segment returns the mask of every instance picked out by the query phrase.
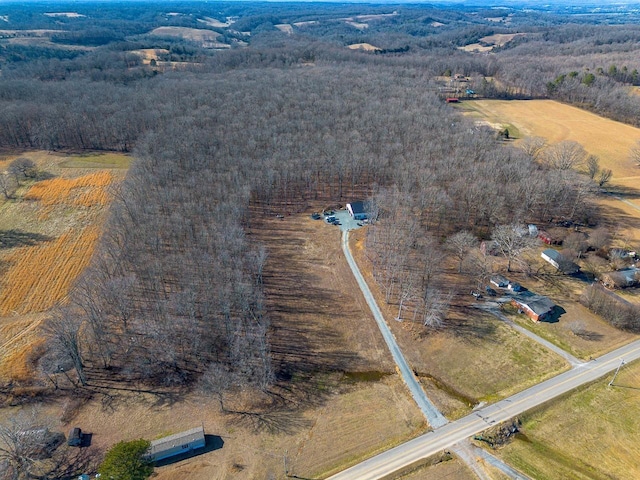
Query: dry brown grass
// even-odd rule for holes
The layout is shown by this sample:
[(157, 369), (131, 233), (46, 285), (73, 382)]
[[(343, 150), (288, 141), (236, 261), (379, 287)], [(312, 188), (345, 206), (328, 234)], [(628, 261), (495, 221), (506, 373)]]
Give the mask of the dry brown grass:
[(41, 312), (52, 308), (66, 297), (73, 282), (88, 264), (95, 248), (100, 235), (100, 227), (90, 226), (80, 231), (71, 231), (50, 242), (45, 242), (36, 246), (19, 247), (5, 259), (11, 266), (2, 277), (0, 286), (7, 294), (0, 299), (0, 315), (5, 316), (13, 313), (22, 314)]
[(497, 451), (497, 455), (532, 478), (554, 480), (560, 478), (582, 479), (607, 478), (627, 479), (640, 478), (640, 464), (637, 460), (640, 456), (640, 418), (637, 407), (640, 397), (640, 365), (636, 362), (621, 369), (613, 387), (608, 387), (612, 374), (599, 381), (524, 417), (524, 436)]
[[(70, 163), (85, 166), (87, 156), (68, 155), (34, 151), (0, 157), (0, 168), (5, 167), (18, 156), (27, 157), (35, 162), (39, 170), (52, 174), (54, 178), (34, 183), (18, 190), (15, 200), (0, 202), (0, 228), (6, 242), (0, 252), (3, 268), (0, 280), (0, 343), (0, 379), (26, 380), (32, 373), (31, 354), (41, 341), (38, 327), (45, 320), (50, 309), (65, 300), (74, 281), (88, 264), (99, 239), (106, 209), (110, 201), (109, 187), (123, 178), (124, 169), (102, 170), (69, 166)], [(125, 164), (125, 157), (115, 154), (91, 154), (91, 166), (106, 162), (119, 168)]]
[[(474, 299), (468, 293), (472, 288), (469, 277), (446, 272), (439, 280), (441, 288), (454, 293), (451, 311), (448, 316), (446, 328), (434, 331), (408, 321), (400, 322), (393, 321), (397, 313), (397, 305), (386, 305), (382, 294), (372, 277), (370, 264), (365, 255), (363, 240), (365, 233), (364, 229), (352, 233), (353, 253), (408, 362), (417, 373), (428, 395), (445, 416), (451, 419), (459, 418), (470, 412), (472, 406), (481, 401), (491, 402), (506, 397), (559, 373), (569, 367), (564, 361), (535, 342), (520, 334), (488, 314), (470, 306)], [(455, 270), (455, 265), (450, 265), (448, 271)]]
[(375, 51), (379, 51), (382, 49), (368, 43), (358, 43), (356, 44), (352, 44), (347, 46), (347, 48), (354, 50)]
[(176, 37), (196, 41), (214, 41), (218, 39), (221, 34), (212, 30), (202, 29), (198, 29), (183, 27), (177, 27), (167, 26), (165, 27), (158, 27), (150, 32), (151, 35), (167, 37)]
[(101, 171), (71, 179), (59, 177), (38, 182), (31, 187), (24, 197), (25, 200), (36, 200), (40, 202), (45, 206), (61, 204), (83, 206), (105, 205), (109, 201), (107, 187), (113, 182), (114, 178), (113, 174), (108, 171)]

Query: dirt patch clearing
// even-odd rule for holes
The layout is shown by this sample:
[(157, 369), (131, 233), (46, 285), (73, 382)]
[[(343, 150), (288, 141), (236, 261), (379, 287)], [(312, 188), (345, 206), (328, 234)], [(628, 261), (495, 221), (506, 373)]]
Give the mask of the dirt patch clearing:
[(288, 24), (276, 24), (278, 25), (273, 25), (280, 31), (289, 35), (293, 34), (293, 29), (292, 25)]
[(376, 51), (380, 51), (382, 49), (380, 48), (372, 45), (368, 43), (357, 43), (359, 44), (354, 44), (348, 45), (347, 49), (348, 48), (354, 50)]
[(211, 30), (182, 27), (158, 27), (150, 32), (150, 35), (168, 37), (175, 37), (190, 40), (203, 42), (208, 41), (215, 41), (222, 35), (219, 33)]
[(44, 13), (45, 16), (52, 17), (56, 17), (75, 18), (80, 18), (85, 17), (85, 15), (74, 12), (51, 12), (47, 13)]

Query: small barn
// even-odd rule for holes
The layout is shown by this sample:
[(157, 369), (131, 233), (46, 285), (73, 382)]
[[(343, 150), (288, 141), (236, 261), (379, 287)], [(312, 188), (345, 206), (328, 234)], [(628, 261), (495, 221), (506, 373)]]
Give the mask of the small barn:
[(556, 306), (552, 300), (544, 296), (536, 294), (531, 294), (527, 295), (519, 295), (512, 298), (511, 302), (520, 312), (525, 314), (533, 320), (537, 322), (542, 321), (552, 316)]
[(640, 269), (633, 267), (632, 268), (604, 273), (600, 278), (601, 283), (606, 287), (610, 289), (625, 288), (634, 287), (640, 285)]
[(507, 278), (501, 275), (492, 275), (490, 279), (490, 283), (495, 286), (499, 288), (506, 288), (509, 286), (510, 282)]
[(205, 446), (205, 441), (204, 428), (201, 426), (179, 433), (152, 441), (148, 455), (149, 460), (153, 461), (157, 461), (190, 452)]
[(579, 266), (570, 260), (566, 258), (563, 254), (556, 250), (552, 249), (546, 249), (541, 253), (541, 257), (556, 268), (566, 274), (573, 274), (579, 272)]
[(455, 97), (447, 97), (446, 99), (446, 103), (459, 103), (459, 99)]
[(365, 210), (365, 206), (363, 201), (356, 201), (345, 205), (349, 213), (354, 220), (364, 220), (368, 218), (368, 216)]
[(561, 240), (547, 232), (543, 230), (538, 230), (537, 237), (544, 243), (550, 245), (560, 245), (562, 244), (562, 240)]

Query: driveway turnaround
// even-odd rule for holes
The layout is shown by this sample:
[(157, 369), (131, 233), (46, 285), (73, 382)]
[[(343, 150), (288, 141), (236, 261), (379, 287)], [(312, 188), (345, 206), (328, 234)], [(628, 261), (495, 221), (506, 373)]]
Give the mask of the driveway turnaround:
[(587, 363), (578, 366), (553, 378), (496, 403), (477, 410), (467, 416), (443, 426), (365, 461), (331, 477), (330, 480), (368, 480), (384, 478), (400, 470), (417, 463), (474, 435), (495, 424), (509, 420), (522, 413), (570, 391), (580, 386), (594, 381), (612, 372), (624, 362), (628, 363), (640, 358), (640, 339)]

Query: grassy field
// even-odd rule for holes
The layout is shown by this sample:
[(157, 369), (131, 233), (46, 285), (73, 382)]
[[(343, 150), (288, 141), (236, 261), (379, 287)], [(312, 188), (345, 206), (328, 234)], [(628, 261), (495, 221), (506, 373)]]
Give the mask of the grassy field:
[(562, 359), (488, 314), (470, 306), (472, 298), (468, 293), (472, 287), (466, 284), (469, 280), (461, 275), (448, 274), (443, 281), (445, 289), (455, 292), (452, 308), (447, 321), (447, 327), (435, 332), (410, 322), (396, 322), (392, 320), (397, 315), (397, 305), (386, 305), (371, 275), (371, 268), (362, 247), (364, 230), (352, 233), (352, 251), (409, 363), (418, 375), (428, 395), (447, 418), (455, 419), (468, 414), (478, 402), (492, 402), (508, 396), (555, 375), (568, 368), (568, 364)]
[[(606, 386), (611, 378), (606, 378), (524, 416), (524, 434), (512, 443), (499, 450), (498, 454), (510, 464), (536, 479), (640, 478), (640, 468), (638, 462), (640, 433), (637, 404), (640, 397), (640, 365), (636, 363), (623, 368), (613, 388)], [(612, 169), (613, 177), (609, 189), (614, 195), (597, 199), (606, 221), (619, 242), (637, 246), (640, 239), (640, 196), (637, 188), (640, 171), (629, 159), (630, 148), (640, 139), (640, 129), (602, 118), (579, 109), (551, 101), (484, 101), (464, 102), (468, 114), (482, 121), (515, 125), (522, 136), (539, 136), (551, 143), (567, 140), (577, 141), (590, 153), (599, 156), (601, 167)], [(616, 331), (575, 302), (582, 285), (569, 278), (548, 276), (541, 281), (523, 280), (524, 285), (540, 293), (549, 295), (566, 310), (559, 322), (534, 324), (520, 315), (516, 321), (581, 358), (598, 355), (632, 339), (630, 335)], [(566, 325), (575, 320), (583, 321), (589, 336), (575, 336)]]
[[(39, 181), (25, 180), (12, 199), (0, 200), (0, 292), (0, 360), (0, 380), (23, 380), (31, 375), (30, 354), (41, 342), (38, 327), (46, 318), (49, 310), (64, 301), (75, 279), (88, 264), (99, 239), (102, 226), (110, 199), (109, 188), (123, 179), (129, 160), (126, 156), (117, 154), (73, 155), (58, 155), (45, 152), (25, 152), (19, 155), (6, 155), (0, 158), (0, 169), (4, 170), (12, 160), (19, 156), (31, 159), (46, 179)], [(91, 164), (82, 163), (91, 158)]]
[(640, 129), (595, 115), (575, 107), (549, 100), (511, 101), (489, 100), (475, 100), (460, 103), (460, 108), (464, 109), (469, 116), (483, 122), (516, 127), (511, 136), (522, 138), (529, 136), (543, 137), (551, 144), (566, 140), (578, 141), (590, 154), (598, 156), (602, 168), (612, 169), (613, 175), (609, 188), (615, 192), (620, 192), (624, 202), (613, 197), (601, 198), (599, 202), (608, 217), (613, 220), (609, 223), (615, 224), (618, 237), (640, 242), (640, 196), (638, 192), (640, 169), (629, 158), (630, 150), (640, 138)]
[(530, 413), (523, 417), (523, 428), (524, 434), (511, 443), (494, 453), (532, 478), (554, 480), (559, 478), (578, 479), (612, 478), (621, 479), (640, 478), (640, 465), (637, 460), (640, 455), (640, 417), (637, 406), (640, 399), (640, 363), (623, 366), (612, 388), (608, 386), (613, 374), (536, 412)]

